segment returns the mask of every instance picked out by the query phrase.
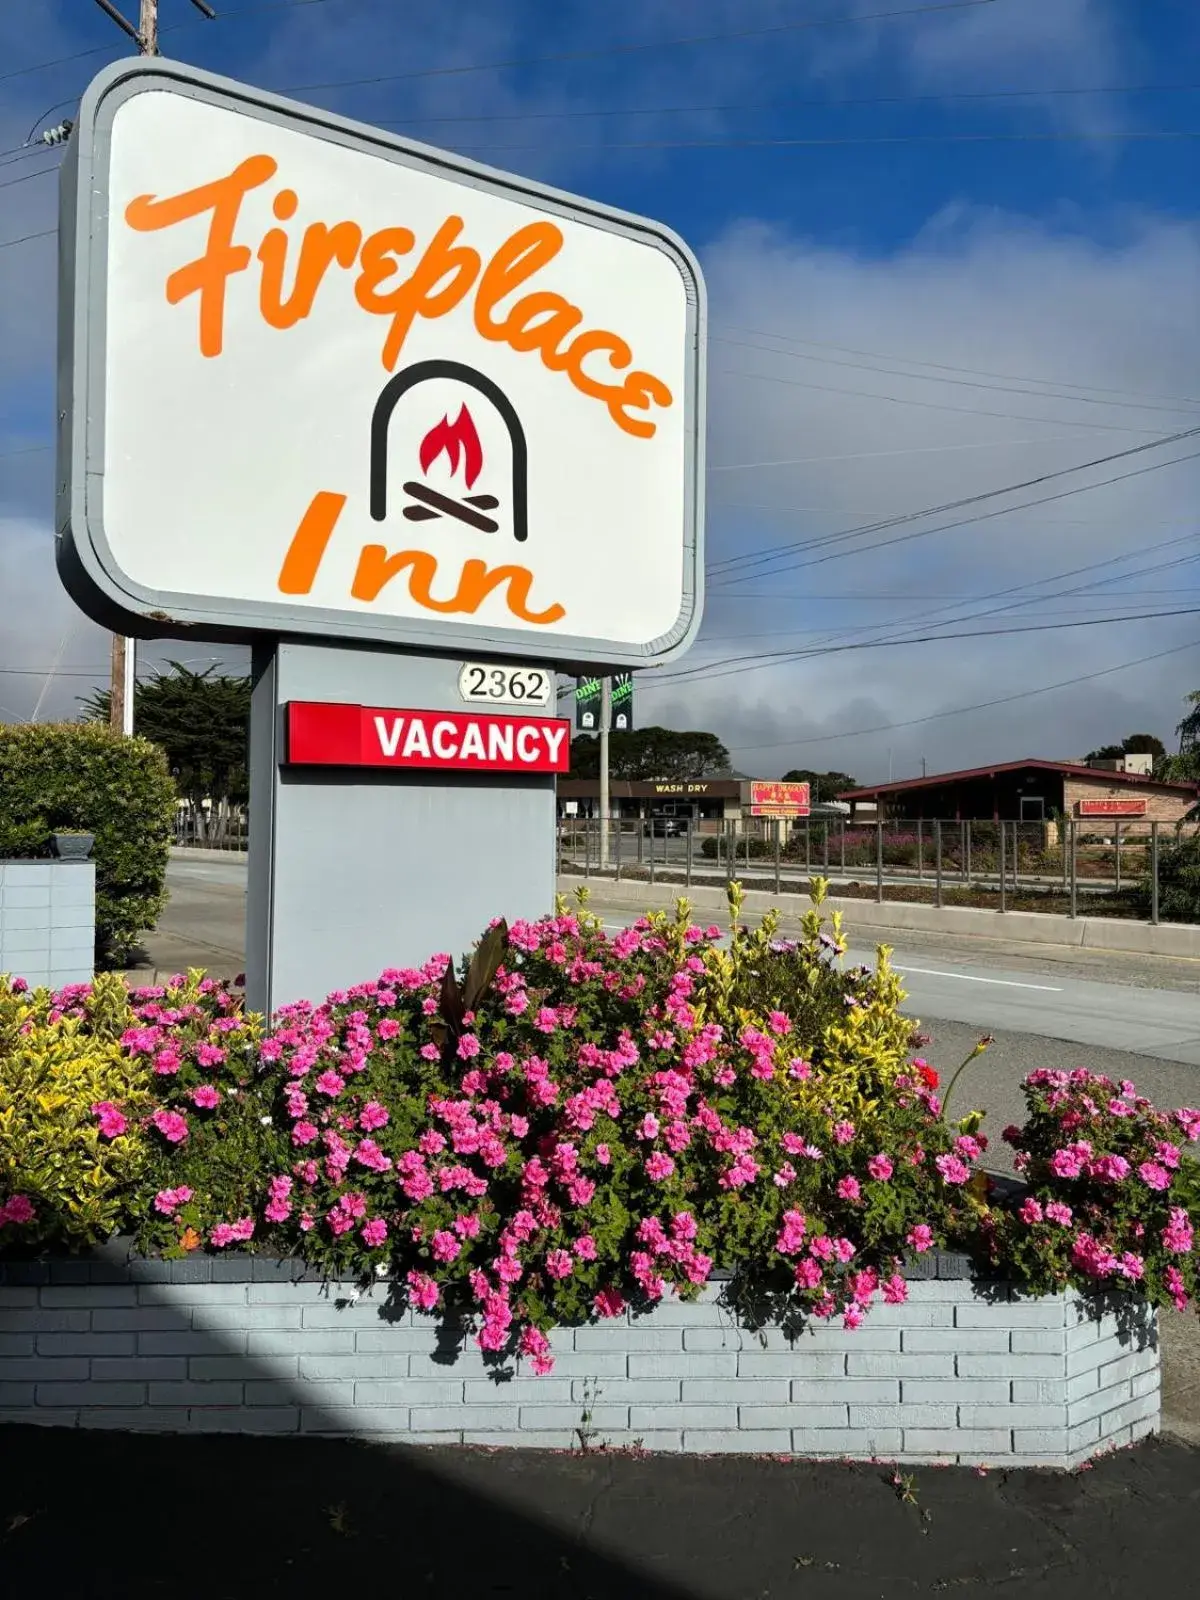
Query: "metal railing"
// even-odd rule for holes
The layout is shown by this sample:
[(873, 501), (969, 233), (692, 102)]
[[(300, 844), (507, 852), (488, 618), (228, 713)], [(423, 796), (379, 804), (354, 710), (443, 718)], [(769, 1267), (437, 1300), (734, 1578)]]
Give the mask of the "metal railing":
[(836, 894), (854, 898), (1019, 911), (1132, 918), (1143, 921), (1200, 921), (1187, 892), (1177, 892), (1176, 879), (1187, 871), (1180, 857), (1200, 839), (1200, 822), (1176, 824), (1096, 818), (1066, 818), (1043, 822), (941, 820), (855, 825), (806, 819), (787, 827), (761, 819), (682, 826), (678, 821), (567, 819), (558, 825), (557, 862), (560, 874), (691, 885), (721, 883), (733, 879), (780, 894), (805, 892), (811, 876), (829, 878)]
[(249, 828), (248, 816), (245, 807), (218, 804), (207, 806), (180, 805), (176, 812), (172, 841), (176, 847), (244, 853), (248, 850)]

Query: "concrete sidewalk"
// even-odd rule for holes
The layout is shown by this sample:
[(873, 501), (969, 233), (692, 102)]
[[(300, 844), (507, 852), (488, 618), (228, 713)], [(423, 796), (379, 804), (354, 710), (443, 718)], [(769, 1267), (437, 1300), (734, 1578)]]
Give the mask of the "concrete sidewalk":
[(1098, 1595), (1155, 1593), (1171, 1600), (1193, 1593), (1200, 1554), (1200, 1457), (1182, 1445), (1150, 1441), (1074, 1475), (917, 1468), (897, 1485), (886, 1465), (822, 1465), (767, 1458), (426, 1450), (307, 1439), (197, 1438), (0, 1427), (0, 1581), (7, 1592), (107, 1600), (231, 1600), (274, 1593), (296, 1600), (382, 1584), (402, 1595), (442, 1600), (508, 1595), (544, 1600), (895, 1600), (915, 1594), (1000, 1592), (1031, 1600), (1095, 1600)]

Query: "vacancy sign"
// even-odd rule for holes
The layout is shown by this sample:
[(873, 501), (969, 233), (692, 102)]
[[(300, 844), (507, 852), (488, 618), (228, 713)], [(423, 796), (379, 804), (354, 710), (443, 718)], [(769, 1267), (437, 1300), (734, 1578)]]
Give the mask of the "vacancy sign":
[(684, 650), (701, 622), (704, 288), (695, 259), (665, 227), (180, 64), (148, 57), (107, 67), (86, 91), (63, 169), (59, 570), (77, 600), (95, 617), (138, 633), (307, 636), (608, 668), (660, 661)]
[(567, 720), (516, 715), (372, 708), (346, 704), (293, 702), (287, 706), (287, 763), (294, 765), (549, 773), (568, 772), (570, 763), (570, 724)]

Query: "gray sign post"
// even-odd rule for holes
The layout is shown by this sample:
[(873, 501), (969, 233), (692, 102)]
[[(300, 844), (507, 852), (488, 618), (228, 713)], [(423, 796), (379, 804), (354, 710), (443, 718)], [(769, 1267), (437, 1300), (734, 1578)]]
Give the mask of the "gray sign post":
[(555, 672), (607, 675), (671, 659), (689, 648), (701, 618), (705, 310), (702, 279), (687, 246), (661, 226), (171, 61), (145, 59), (105, 68), (85, 93), (61, 180), (58, 567), (65, 586), (92, 618), (125, 634), (248, 642), (253, 650), (248, 980), (250, 1002), (267, 1010), (446, 952), (457, 958), (494, 917), (539, 916), (553, 900), (554, 777), (568, 768), (570, 724), (555, 716)]

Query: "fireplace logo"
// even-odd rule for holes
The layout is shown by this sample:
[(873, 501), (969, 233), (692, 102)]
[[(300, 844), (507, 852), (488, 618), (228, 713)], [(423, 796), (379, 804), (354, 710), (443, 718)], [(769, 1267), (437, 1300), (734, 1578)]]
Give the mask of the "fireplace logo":
[[(504, 511), (513, 538), (520, 544), (527, 541), (527, 447), (524, 431), (515, 409), (498, 385), (477, 370), (460, 363), (434, 360), (414, 364), (386, 383), (376, 404), (371, 427), (370, 505), (372, 519), (380, 523), (388, 516), (389, 442), (393, 416), (409, 397), (419, 398), (424, 385), (433, 385), (444, 397), (448, 382), (459, 407), (452, 418), (453, 403), (423, 435), (416, 452), (420, 475), (404, 480), (404, 518), (419, 523), (445, 518), (486, 533), (497, 533), (503, 524), (489, 513)], [(484, 449), (472, 404), (481, 419), (497, 424), (507, 446), (510, 465), (508, 473), (494, 471), (495, 450)], [(443, 464), (453, 485), (451, 492), (435, 486), (429, 475)], [(482, 475), (487, 492), (473, 492)], [(507, 484), (492, 481), (506, 475)]]
[[(472, 367), (451, 361), (431, 360), (414, 364), (388, 380), (378, 397), (371, 419), (368, 502), (373, 523), (397, 522), (426, 537), (430, 547), (390, 551), (383, 543), (365, 543), (360, 549), (349, 592), (352, 600), (371, 605), (395, 578), (407, 571), (409, 597), (423, 609), (442, 614), (475, 613), (488, 597), (499, 591), (511, 616), (542, 627), (563, 620), (567, 611), (557, 603), (536, 610), (529, 600), (535, 573), (502, 557), (509, 540), (521, 547), (528, 542), (527, 442), (518, 413), (499, 386)], [(277, 581), (283, 595), (310, 595), (349, 496), (320, 490), (313, 498), (288, 546)], [(440, 568), (461, 562), (454, 592), (443, 599), (433, 592)], [(466, 545), (454, 535), (485, 536), (487, 553), (502, 558), (494, 565), (474, 552), (481, 548), (477, 536)]]

